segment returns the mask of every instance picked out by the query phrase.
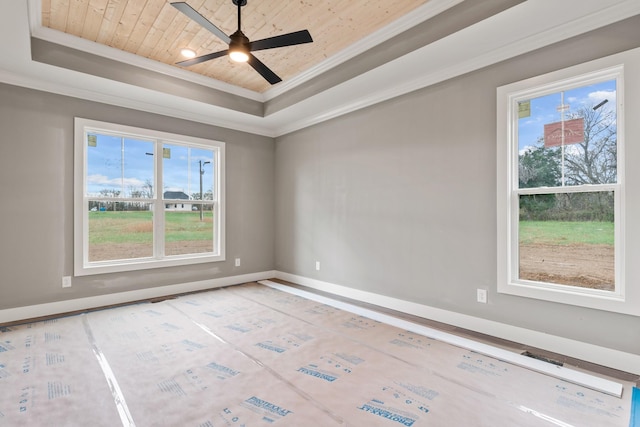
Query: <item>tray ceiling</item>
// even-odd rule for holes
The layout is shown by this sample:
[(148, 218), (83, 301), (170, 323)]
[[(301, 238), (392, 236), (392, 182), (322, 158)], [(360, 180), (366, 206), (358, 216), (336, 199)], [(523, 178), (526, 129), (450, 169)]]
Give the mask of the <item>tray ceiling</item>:
[[(249, 0), (242, 10), (242, 30), (252, 41), (308, 28), (314, 40), (313, 43), (256, 52), (255, 56), (269, 67), (285, 81), (292, 78), (414, 10), (429, 0), (273, 0), (267, 1)], [(174, 63), (186, 59), (179, 54), (182, 48), (192, 49), (198, 56), (226, 49), (227, 45), (211, 33), (176, 10), (168, 0), (41, 0), (42, 26), (177, 67)], [(186, 68), (195, 73), (257, 92), (263, 92), (272, 86), (247, 64), (237, 64), (223, 57)], [(237, 7), (229, 0), (186, 0), (189, 5), (227, 34), (233, 33), (237, 28)]]

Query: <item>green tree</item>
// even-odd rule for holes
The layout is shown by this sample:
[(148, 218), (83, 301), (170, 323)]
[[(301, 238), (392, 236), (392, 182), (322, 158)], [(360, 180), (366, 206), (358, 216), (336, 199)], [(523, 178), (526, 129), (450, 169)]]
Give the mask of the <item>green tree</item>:
[[(560, 186), (561, 182), (560, 150), (556, 148), (544, 148), (542, 138), (539, 138), (537, 146), (526, 149), (519, 157), (519, 188), (552, 187)], [(520, 199), (520, 214), (522, 219), (529, 220), (540, 220), (547, 219), (548, 211), (553, 208), (556, 202), (556, 197), (552, 194), (538, 194), (536, 195), (522, 196)]]
[(519, 157), (519, 184), (520, 188), (531, 188), (547, 186), (554, 187), (561, 185), (561, 166), (560, 149), (556, 148), (544, 148), (542, 137), (539, 138), (536, 146), (527, 148)]

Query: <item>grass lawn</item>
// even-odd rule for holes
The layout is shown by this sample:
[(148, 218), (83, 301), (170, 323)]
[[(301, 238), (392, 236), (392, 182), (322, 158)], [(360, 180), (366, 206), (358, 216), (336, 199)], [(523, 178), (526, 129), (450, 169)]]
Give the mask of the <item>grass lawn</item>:
[(614, 245), (614, 222), (588, 222), (538, 221), (520, 221), (520, 244), (545, 244), (562, 245), (577, 244), (600, 245)]
[[(149, 243), (153, 242), (153, 211), (130, 211), (102, 212), (89, 212), (89, 244), (98, 244)], [(213, 216), (211, 211), (204, 211), (203, 216), (203, 221), (200, 221), (200, 212), (165, 212), (165, 241), (170, 242), (204, 240), (212, 240), (213, 224)]]

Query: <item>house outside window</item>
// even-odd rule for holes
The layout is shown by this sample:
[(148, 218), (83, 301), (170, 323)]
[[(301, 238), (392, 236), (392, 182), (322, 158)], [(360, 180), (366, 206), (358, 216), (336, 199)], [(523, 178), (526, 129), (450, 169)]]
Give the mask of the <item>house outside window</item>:
[(75, 122), (75, 214), (74, 267), (75, 275), (83, 275), (220, 261), (224, 260), (224, 163), (225, 145), (221, 142), (77, 118)]
[(638, 291), (630, 292), (625, 279), (625, 196), (624, 151), (625, 145), (625, 80), (630, 78), (626, 72), (624, 59), (635, 66), (638, 62), (637, 53), (606, 58), (498, 88), (497, 204), (498, 226), (498, 292), (502, 293), (606, 310), (640, 315), (640, 310), (631, 302), (637, 299)]

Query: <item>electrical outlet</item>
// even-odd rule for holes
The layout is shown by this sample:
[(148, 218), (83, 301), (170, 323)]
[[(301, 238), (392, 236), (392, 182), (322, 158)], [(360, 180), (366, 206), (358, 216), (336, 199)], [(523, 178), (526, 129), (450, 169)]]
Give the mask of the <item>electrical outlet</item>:
[(320, 269), (320, 262), (318, 261), (316, 261), (316, 267), (315, 267), (318, 272)]
[(64, 288), (68, 288), (72, 287), (72, 285), (71, 276), (66, 276), (62, 277), (62, 287)]
[(482, 303), (487, 303), (487, 290), (483, 289), (477, 289), (477, 302)]
[(235, 267), (240, 267), (241, 265), (241, 259), (239, 258), (235, 258)]

